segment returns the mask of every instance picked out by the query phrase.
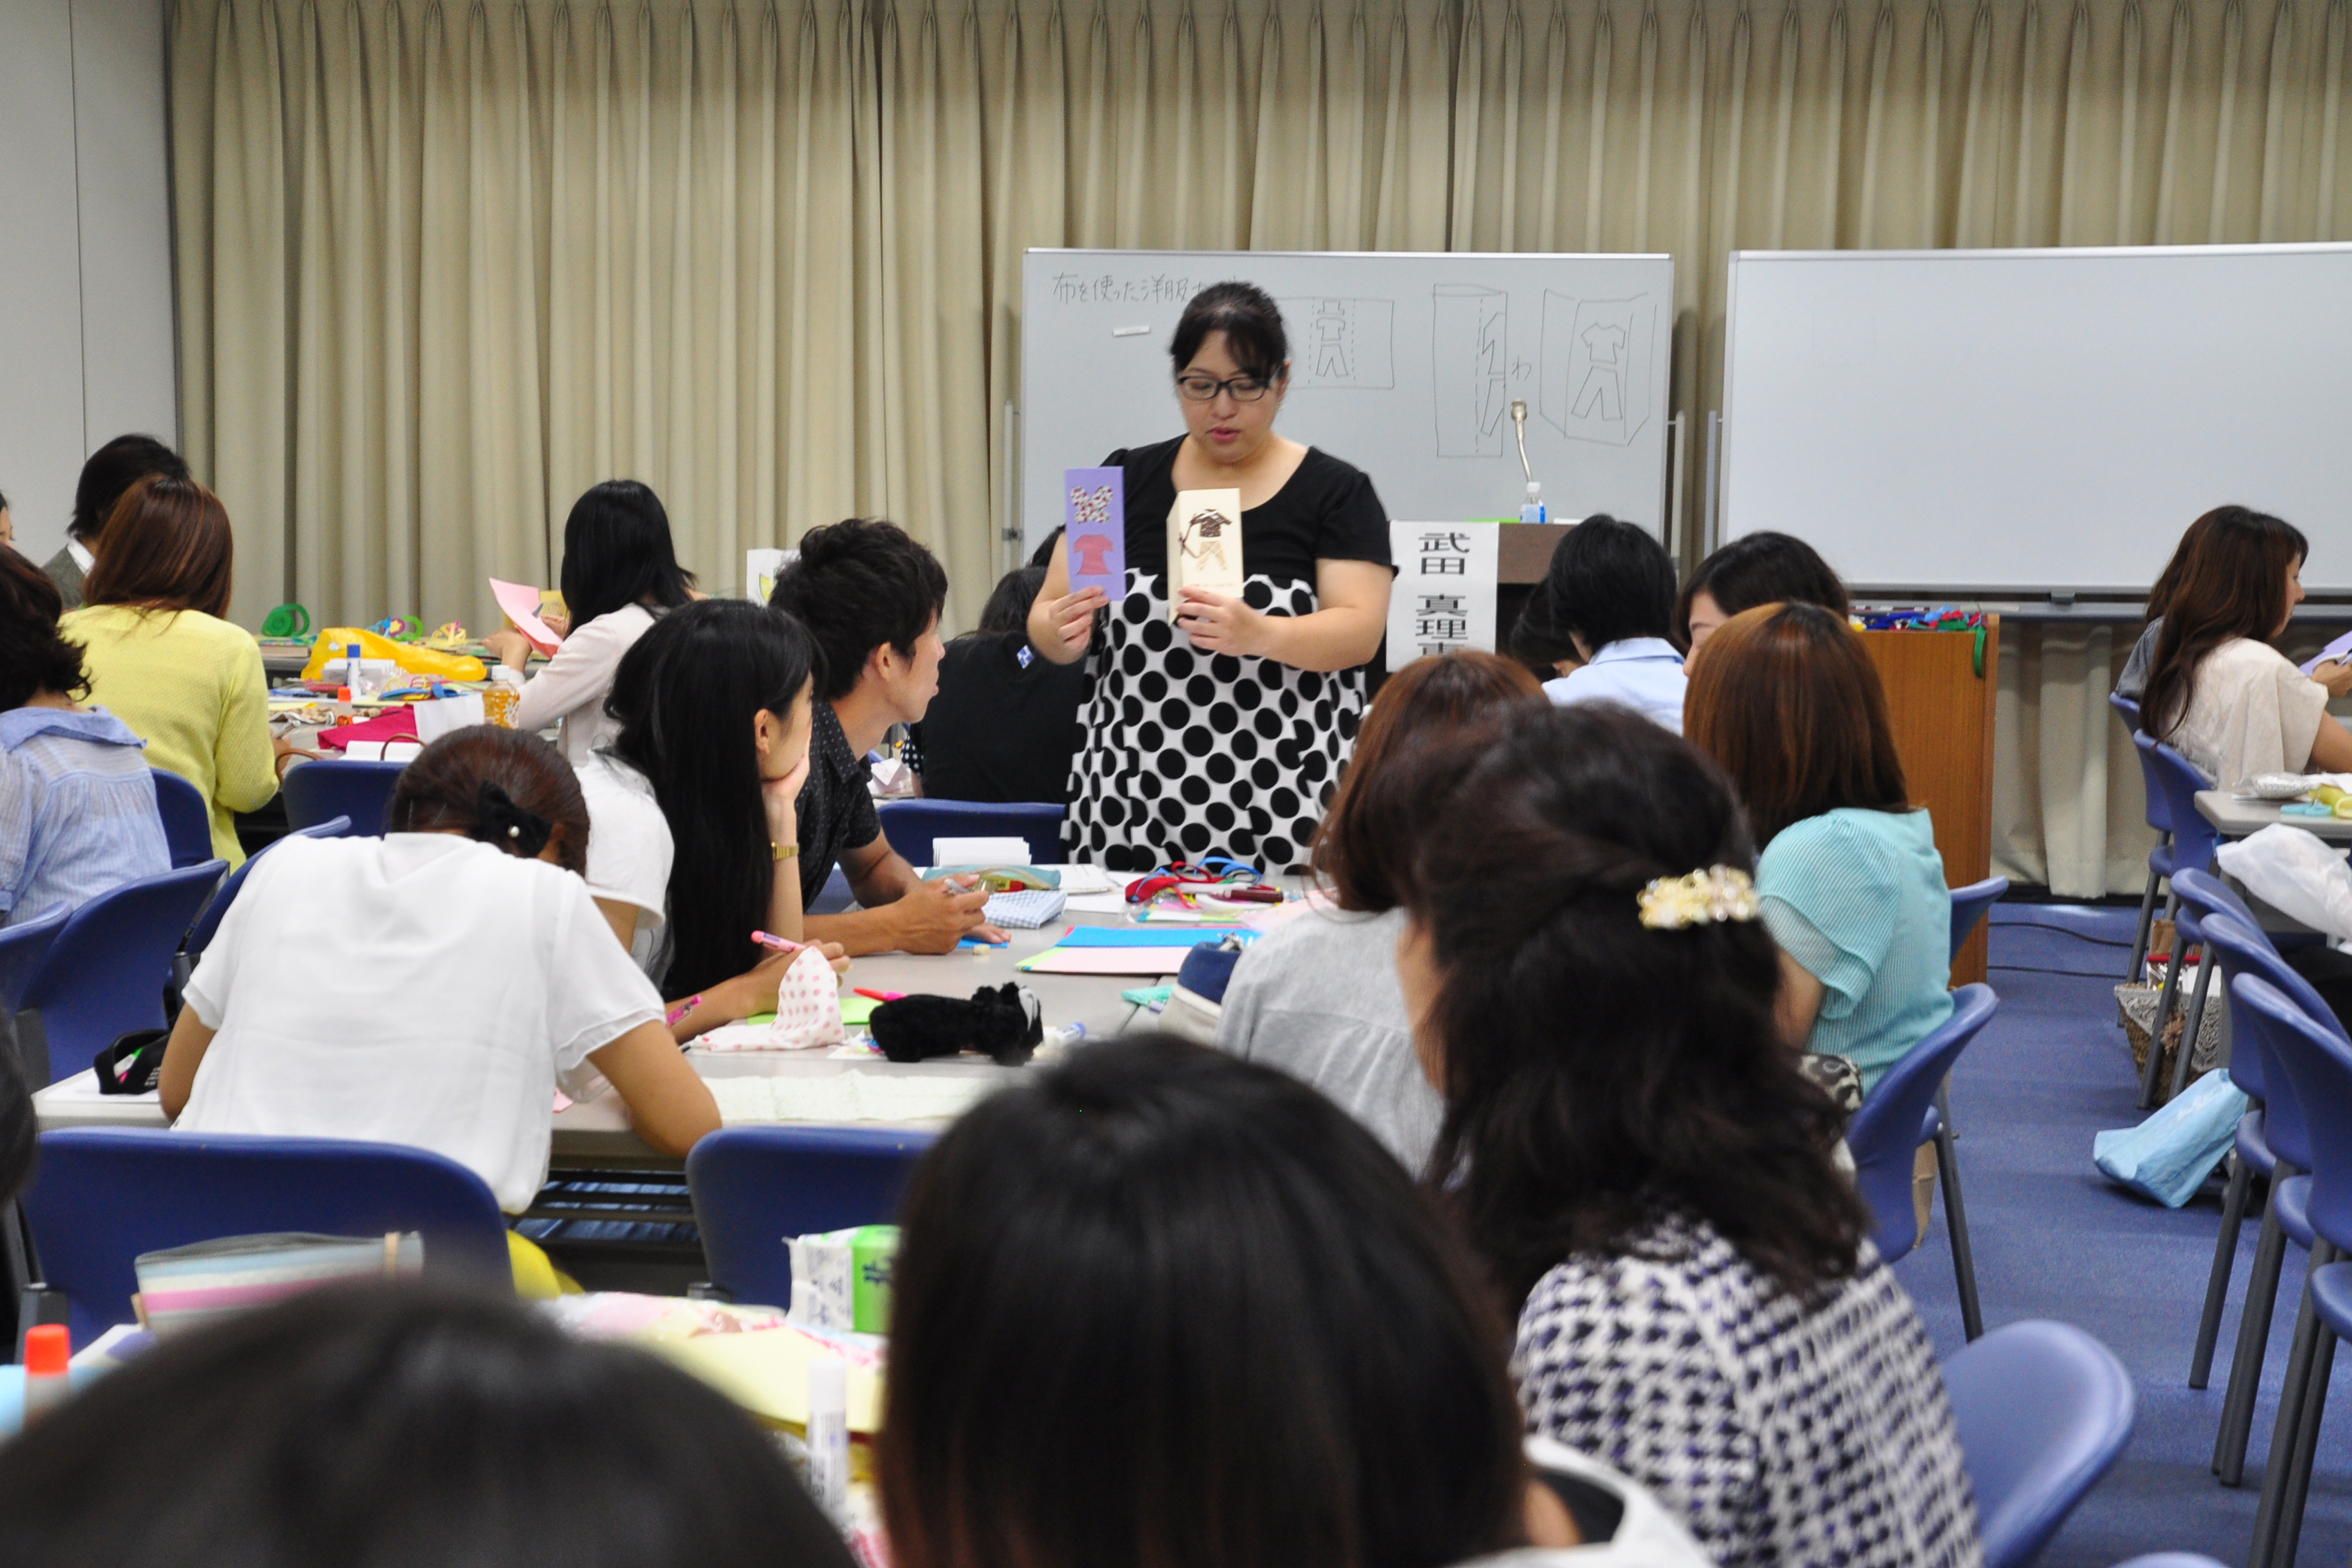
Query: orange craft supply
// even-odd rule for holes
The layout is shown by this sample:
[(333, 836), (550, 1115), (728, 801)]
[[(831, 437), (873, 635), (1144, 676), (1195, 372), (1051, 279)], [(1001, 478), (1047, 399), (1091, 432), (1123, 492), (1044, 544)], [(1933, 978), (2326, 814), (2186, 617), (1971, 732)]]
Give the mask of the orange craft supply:
[(69, 1331), (64, 1324), (42, 1324), (31, 1327), (26, 1333), (24, 1363), (26, 1375), (62, 1375), (68, 1372), (71, 1355)]

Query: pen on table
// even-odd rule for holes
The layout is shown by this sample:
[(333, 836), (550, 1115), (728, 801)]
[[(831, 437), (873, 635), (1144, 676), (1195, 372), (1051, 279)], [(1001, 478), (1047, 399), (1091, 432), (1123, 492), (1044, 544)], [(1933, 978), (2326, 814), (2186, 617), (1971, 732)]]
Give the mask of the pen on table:
[(891, 1002), (902, 999), (906, 994), (857, 987), (853, 989), (854, 994), (880, 1002)]
[(793, 952), (801, 951), (804, 944), (790, 941), (756, 929), (751, 934), (751, 940), (757, 944), (779, 952)]

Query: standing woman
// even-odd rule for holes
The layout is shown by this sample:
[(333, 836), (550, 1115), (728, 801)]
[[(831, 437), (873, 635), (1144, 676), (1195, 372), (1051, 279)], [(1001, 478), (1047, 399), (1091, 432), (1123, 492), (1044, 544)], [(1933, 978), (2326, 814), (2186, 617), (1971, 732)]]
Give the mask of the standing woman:
[[(1388, 520), (1368, 477), (1344, 461), (1274, 431), (1289, 375), (1286, 333), (1276, 303), (1255, 285), (1228, 281), (1202, 291), (1188, 306), (1171, 343), (1175, 385), (1188, 434), (1171, 441), (1113, 452), (1107, 461), (1125, 468), (1127, 595), (1113, 605), (1097, 588), (1070, 593), (1066, 540), (1057, 542), (1027, 626), (1035, 648), (1057, 665), (1086, 659), (1093, 695), (1080, 715), (1087, 737), (1074, 762), (1066, 841), (1071, 858), (1128, 871), (1221, 853), (1279, 872), (1298, 868), (1349, 755), (1365, 704), (1364, 667), (1381, 645), (1391, 579)], [(1244, 594), (1185, 586), (1171, 626), (1165, 521), (1181, 489), (1239, 489)]]
[[(530, 732), (562, 721), (562, 752), (576, 766), (615, 735), (617, 725), (604, 710), (621, 658), (661, 614), (690, 602), (694, 579), (676, 560), (669, 520), (656, 492), (637, 480), (609, 480), (592, 487), (575, 503), (567, 520), (560, 584), (568, 613), (549, 622), (562, 641), (544, 668), (523, 686), (514, 726)], [(508, 628), (487, 635), (483, 643), (512, 670), (525, 671), (531, 646), (520, 631)]]
[(208, 803), (214, 854), (236, 867), (244, 861), (234, 814), (257, 809), (276, 795), (278, 766), (293, 749), (269, 734), (267, 677), (253, 637), (225, 619), (232, 590), (233, 542), (229, 521), (218, 497), (191, 479), (157, 476), (140, 480), (121, 498), (99, 539), (95, 563), (83, 585), (84, 604), (61, 618), (61, 635), (83, 645), (91, 700), (108, 709), (147, 742), (148, 762), (190, 781)]

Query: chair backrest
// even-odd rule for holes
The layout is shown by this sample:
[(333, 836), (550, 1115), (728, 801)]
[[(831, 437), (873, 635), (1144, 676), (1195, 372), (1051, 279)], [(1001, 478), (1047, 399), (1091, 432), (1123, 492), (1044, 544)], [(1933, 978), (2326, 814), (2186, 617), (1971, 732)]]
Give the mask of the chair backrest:
[(1064, 861), (1060, 840), (1065, 807), (1054, 803), (993, 803), (916, 799), (881, 802), (877, 809), (889, 846), (915, 867), (935, 865), (932, 847), (937, 837), (1018, 837), (1027, 841), (1030, 864), (1051, 865)]
[(314, 826), (341, 815), (351, 819), (351, 836), (383, 837), (390, 796), (405, 763), (327, 758), (294, 766), (285, 774), (282, 788), (289, 822), (296, 828)]
[(2240, 1006), (2233, 985), (2240, 976), (2254, 974), (2286, 995), (2300, 1009), (2327, 1027), (2341, 1029), (2334, 1013), (2307, 982), (2286, 964), (2263, 931), (2234, 915), (2218, 910), (2199, 920), (2200, 940), (2213, 953), (2222, 981), (2231, 987), (2231, 1080), (2264, 1106), (2264, 1141), (2296, 1169), (2309, 1169), (2310, 1145), (2299, 1100), (2292, 1084), (2279, 1078), (2268, 1043), (2267, 1024)]
[(218, 859), (123, 884), (78, 907), (53, 940), (48, 955), (25, 993), (22, 1005), (40, 1011), (54, 1079), (60, 1062), (75, 1072), (122, 1033), (163, 1026), (163, 995), (172, 977), (173, 956), (227, 866)]
[(176, 868), (202, 863), (214, 857), (209, 805), (199, 789), (183, 776), (166, 770), (150, 768), (172, 864)]
[(424, 1234), (425, 1271), (493, 1286), (512, 1280), (504, 1219), (488, 1187), (475, 1172), (436, 1152), (390, 1143), (203, 1133), (156, 1129), (70, 1128), (42, 1134), (36, 1179), (23, 1198), (47, 1284), (68, 1297), (76, 1345), (110, 1325), (134, 1321), (130, 1298), (136, 1289), (134, 1259), (143, 1253), (227, 1237), (289, 1232), (364, 1237), (413, 1229)]
[(2195, 1552), (2159, 1552), (2137, 1557), (2116, 1566), (2116, 1568), (2225, 1568), (2219, 1561)]
[(2251, 1016), (2260, 1017), (2273, 1069), (2293, 1085), (2311, 1145), (2309, 1219), (2316, 1233), (2339, 1248), (2352, 1247), (2352, 1045), (2258, 975), (2245, 973), (2232, 982), (2232, 994)]
[(1986, 918), (1990, 907), (2009, 891), (2011, 883), (2006, 878), (1993, 877), (1950, 891), (1951, 910), (1951, 952), (1955, 959), (1972, 934), (1979, 922)]
[(2162, 795), (2169, 830), (2173, 837), (2173, 856), (2176, 868), (2202, 870), (2210, 868), (2218, 836), (2215, 827), (2195, 808), (2195, 795), (2213, 786), (2201, 772), (2173, 748), (2140, 731), (2133, 736), (2151, 786)]
[(240, 892), (245, 879), (262, 858), (288, 838), (331, 838), (349, 835), (352, 824), (349, 816), (338, 816), (310, 827), (297, 828), (257, 852), (227, 878), (205, 907), (185, 941), (184, 951), (191, 959), (201, 955), (214, 937), (225, 915)]
[(2078, 1328), (2053, 1321), (2026, 1321), (1994, 1330), (1956, 1353), (1942, 1365), (1943, 1379), (1976, 1502), (1986, 1568), (2018, 1568), (2032, 1562), (2122, 1451), (2136, 1422), (2136, 1392), (2127, 1372), (2105, 1346)]
[(1978, 983), (1954, 990), (1954, 1011), (1945, 1023), (1916, 1045), (1882, 1077), (1847, 1128), (1846, 1143), (1856, 1166), (1855, 1182), (1874, 1216), (1873, 1237), (1882, 1254), (1891, 1260), (1908, 1252), (1918, 1236), (1912, 1193), (1914, 1156), (1928, 1109), (1959, 1054), (1996, 1011), (1999, 999), (1989, 985)]
[(2157, 776), (2150, 754), (2140, 743), (2142, 737), (2141, 709), (2137, 701), (2110, 694), (2109, 704), (2126, 719), (2143, 775), (2145, 819), (2148, 826), (2159, 834), (2168, 836), (2173, 829), (2164, 793)]
[(0, 1013), (13, 1014), (18, 1009), (32, 979), (45, 961), (58, 933), (64, 928), (71, 911), (62, 906), (38, 918), (0, 930)]
[(688, 1155), (687, 1170), (698, 1226), (713, 1282), (738, 1301), (791, 1307), (791, 1272), (784, 1237), (894, 1220), (904, 1188), (917, 1162), (936, 1139), (933, 1133), (865, 1128), (809, 1128), (780, 1125), (722, 1129), (701, 1139)]

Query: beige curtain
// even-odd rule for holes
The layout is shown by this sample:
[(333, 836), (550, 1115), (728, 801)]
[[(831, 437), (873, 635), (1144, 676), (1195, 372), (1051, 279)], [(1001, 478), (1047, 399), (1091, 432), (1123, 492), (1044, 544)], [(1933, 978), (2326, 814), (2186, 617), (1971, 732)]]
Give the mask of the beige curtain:
[[(2352, 0), (176, 0), (170, 34), (180, 318), (189, 454), (238, 522), (240, 617), (291, 596), (325, 620), (399, 611), (488, 623), (488, 574), (551, 581), (571, 499), (600, 478), (642, 477), (665, 495), (687, 560), (715, 591), (738, 588), (743, 552), (851, 512), (894, 516), (942, 553), (961, 625), (1005, 563), (1003, 407), (1018, 395), (1020, 255), (1027, 246), (1671, 250), (1678, 261), (1675, 406), (1699, 417), (1719, 402), (1726, 255), (1731, 248), (2315, 240), (2352, 235)], [(2001, 866), (2073, 893), (2137, 884), (2137, 772), (2105, 715), (2101, 680), (2129, 633), (2016, 627), (2003, 665)], [(1691, 463), (1680, 537), (1694, 540), (1700, 464)]]

